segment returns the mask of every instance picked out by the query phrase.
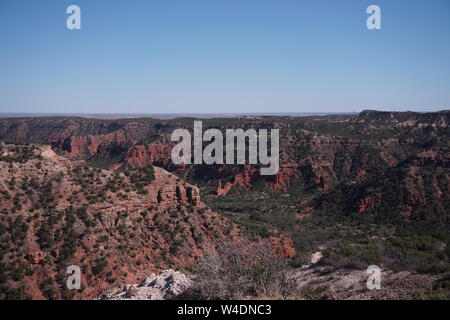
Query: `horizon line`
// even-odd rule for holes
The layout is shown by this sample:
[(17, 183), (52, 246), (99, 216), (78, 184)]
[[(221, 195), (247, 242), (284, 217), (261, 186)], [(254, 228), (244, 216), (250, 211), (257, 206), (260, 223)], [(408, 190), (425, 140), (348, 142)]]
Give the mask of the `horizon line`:
[(226, 113), (178, 113), (174, 112), (160, 113), (68, 113), (46, 112), (0, 112), (0, 119), (13, 118), (53, 117), (76, 117), (98, 119), (117, 119), (148, 118), (165, 119), (197, 117), (212, 118), (229, 118), (251, 116), (267, 117), (274, 116), (301, 117), (316, 116), (339, 115), (357, 115), (365, 111), (393, 113), (416, 113), (423, 114), (430, 113), (449, 112), (450, 109), (446, 109), (435, 111), (394, 111), (370, 109), (366, 109), (361, 111), (327, 112), (266, 112), (256, 113), (248, 112), (236, 113), (232, 112)]

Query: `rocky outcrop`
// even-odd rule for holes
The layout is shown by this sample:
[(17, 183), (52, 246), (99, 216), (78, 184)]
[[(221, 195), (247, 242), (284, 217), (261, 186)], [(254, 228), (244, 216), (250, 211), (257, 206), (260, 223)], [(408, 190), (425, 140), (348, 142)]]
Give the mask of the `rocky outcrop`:
[(149, 164), (157, 163), (166, 167), (169, 167), (170, 163), (171, 145), (167, 145), (159, 143), (155, 143), (147, 145), (147, 147), (140, 145), (136, 145), (128, 149), (128, 151), (126, 152), (124, 160), (122, 164), (127, 167), (136, 168), (143, 167)]
[(310, 262), (302, 266), (291, 271), (291, 277), (295, 279), (300, 291), (301, 298), (307, 299), (350, 300), (412, 300), (420, 297), (433, 288), (438, 283), (446, 279), (446, 275), (436, 275), (418, 274), (413, 272), (407, 271), (396, 272), (382, 268), (380, 274), (380, 289), (369, 289), (367, 283), (371, 274), (367, 272), (367, 269), (360, 270), (349, 268), (345, 268), (334, 270), (327, 266), (322, 264), (322, 259), (323, 255), (321, 251), (317, 251), (311, 255)]
[(171, 269), (162, 271), (159, 275), (152, 274), (143, 280), (139, 285), (135, 284), (128, 284), (120, 288), (111, 288), (105, 293), (100, 296), (100, 299), (105, 300), (157, 300), (172, 299), (177, 297), (186, 291), (192, 284), (192, 280), (183, 273)]
[(449, 147), (443, 147), (441, 148), (437, 148), (428, 150), (420, 153), (416, 155), (415, 159), (413, 160), (412, 165), (418, 167), (423, 167), (436, 166), (444, 168), (450, 168), (450, 151)]
[(368, 210), (373, 209), (377, 203), (377, 198), (372, 196), (370, 196), (363, 199), (361, 199), (358, 208), (358, 213), (363, 213)]
[(270, 187), (272, 190), (280, 192), (281, 191), (287, 191), (290, 187), (292, 178), (296, 176), (298, 173), (298, 165), (296, 164), (283, 164), (282, 166), (281, 164), (279, 171), (274, 177), (275, 177), (273, 183), (271, 183)]
[(217, 192), (217, 196), (226, 196), (229, 191), (231, 190), (234, 185), (234, 184), (230, 182), (226, 182), (224, 186), (222, 188), (222, 180), (219, 180), (218, 183)]
[(115, 144), (117, 145), (124, 144), (127, 142), (124, 131), (122, 130), (118, 130), (111, 133), (102, 135), (84, 136), (78, 137), (80, 136), (70, 137), (68, 138), (62, 143), (61, 148), (62, 153), (68, 156), (77, 158), (78, 157), (85, 157), (94, 156), (100, 154), (106, 150), (110, 145)]
[(234, 176), (233, 181), (231, 182), (226, 182), (224, 186), (222, 188), (222, 180), (219, 179), (218, 183), (217, 194), (219, 196), (225, 196), (233, 187), (238, 186), (245, 188), (250, 188), (252, 184), (253, 183), (258, 179), (259, 175), (259, 174), (258, 170), (254, 169), (245, 169), (244, 171)]
[(246, 168), (241, 172), (233, 176), (233, 178), (225, 183), (220, 178), (218, 181), (217, 196), (225, 196), (234, 187), (238, 186), (249, 190), (253, 185), (259, 181), (263, 181), (267, 190), (278, 192), (284, 191), (288, 191), (291, 185), (291, 180), (299, 174), (299, 166), (296, 164), (285, 164), (280, 166), (278, 173), (272, 176), (266, 176), (264, 177), (260, 175), (259, 170), (250, 168)]
[(309, 299), (352, 300), (412, 300), (425, 292), (431, 289), (434, 285), (442, 276), (434, 275), (415, 274), (410, 272), (405, 271), (396, 273), (389, 270), (381, 270), (381, 289), (368, 290), (367, 283), (369, 275), (365, 270), (343, 269), (330, 272), (320, 264), (316, 266), (306, 266), (292, 271), (296, 279), (304, 298)]

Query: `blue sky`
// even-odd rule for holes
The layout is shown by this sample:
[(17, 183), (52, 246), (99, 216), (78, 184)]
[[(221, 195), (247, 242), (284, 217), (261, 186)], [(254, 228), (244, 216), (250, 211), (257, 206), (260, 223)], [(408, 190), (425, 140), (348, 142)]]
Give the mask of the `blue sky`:
[[(94, 0), (0, 0), (0, 112), (123, 113), (324, 112), (348, 112), (366, 109), (429, 111), (450, 109), (450, 0), (417, 1), (393, 0), (386, 1), (374, 0), (310, 1), (288, 0)], [(79, 5), (82, 12), (82, 30), (66, 29), (66, 8), (73, 3)], [(382, 30), (367, 30), (366, 25), (366, 9), (371, 3), (381, 7)]]

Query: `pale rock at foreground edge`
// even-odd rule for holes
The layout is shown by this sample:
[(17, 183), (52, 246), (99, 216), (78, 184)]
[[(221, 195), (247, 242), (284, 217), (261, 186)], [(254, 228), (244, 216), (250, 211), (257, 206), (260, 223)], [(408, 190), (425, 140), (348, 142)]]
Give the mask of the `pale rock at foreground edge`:
[(183, 273), (171, 269), (162, 271), (159, 275), (152, 274), (149, 276), (138, 285), (134, 284), (128, 284), (116, 290), (112, 290), (100, 296), (100, 299), (109, 300), (161, 300), (174, 298), (186, 291), (192, 284), (192, 280)]

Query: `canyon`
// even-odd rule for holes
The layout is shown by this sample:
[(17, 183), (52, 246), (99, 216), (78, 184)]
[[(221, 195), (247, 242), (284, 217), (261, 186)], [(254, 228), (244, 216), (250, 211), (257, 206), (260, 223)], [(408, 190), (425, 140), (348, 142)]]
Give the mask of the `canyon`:
[[(2, 145), (2, 158), (0, 162), (1, 217), (0, 223), (2, 246), (2, 275), (7, 269), (12, 278), (7, 284), (12, 288), (19, 286), (26, 288), (22, 294), (35, 299), (52, 298), (95, 298), (116, 283), (142, 281), (149, 272), (156, 272), (173, 267), (180, 269), (191, 266), (199, 254), (212, 250), (224, 241), (238, 241), (246, 238), (239, 226), (215, 213), (201, 202), (198, 188), (185, 182), (163, 169), (156, 167), (146, 167), (130, 175), (86, 166), (82, 161), (74, 162), (56, 154), (47, 146), (7, 144)], [(82, 270), (82, 290), (76, 293), (65, 288), (65, 271), (69, 265), (78, 265)], [(277, 245), (281, 239), (280, 254), (294, 255), (294, 250), (286, 237), (280, 233), (270, 239)]]
[[(449, 111), (430, 113), (367, 111), (354, 115), (343, 115), (302, 117), (264, 116), (202, 119), (205, 129), (278, 129), (280, 134), (280, 169), (274, 176), (260, 175), (260, 164), (196, 164), (175, 165), (170, 158), (175, 143), (170, 138), (176, 129), (192, 130), (193, 118), (156, 119), (148, 118), (99, 120), (77, 117), (0, 118), (1, 164), (0, 187), (1, 210), (2, 268), (12, 296), (22, 294), (21, 285), (32, 298), (93, 298), (107, 291), (109, 287), (127, 283), (141, 283), (149, 274), (172, 268), (176, 270), (188, 269), (196, 263), (198, 257), (227, 241), (252, 241), (258, 237), (268, 238), (280, 256), (290, 259), (299, 267), (320, 247), (324, 247), (322, 263), (333, 268), (363, 268), (367, 264), (378, 263), (391, 270), (445, 275), (449, 269), (449, 214), (450, 174)], [(79, 264), (86, 276), (84, 290), (73, 297), (63, 286), (65, 265)]]

